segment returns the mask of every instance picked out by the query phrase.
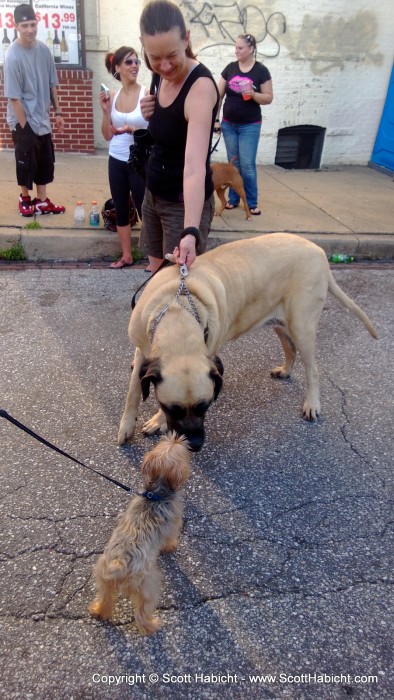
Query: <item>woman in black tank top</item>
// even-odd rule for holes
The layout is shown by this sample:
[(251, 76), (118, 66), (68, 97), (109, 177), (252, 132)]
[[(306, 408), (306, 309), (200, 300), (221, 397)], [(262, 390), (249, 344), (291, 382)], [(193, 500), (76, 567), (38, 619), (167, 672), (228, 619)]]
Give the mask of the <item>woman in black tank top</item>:
[(212, 174), (209, 163), (212, 134), (218, 105), (218, 93), (214, 79), (209, 70), (196, 60), (190, 45), (190, 32), (186, 30), (184, 18), (178, 6), (168, 0), (156, 0), (147, 4), (142, 13), (140, 23), (141, 37), (147, 66), (160, 77), (157, 93), (141, 99), (141, 107), (144, 117), (149, 120), (149, 129), (154, 141), (154, 146), (148, 162), (140, 244), (149, 255), (150, 269), (153, 273), (159, 266), (167, 253), (173, 253), (178, 264), (186, 263), (190, 267), (197, 253), (204, 252), (214, 211)]

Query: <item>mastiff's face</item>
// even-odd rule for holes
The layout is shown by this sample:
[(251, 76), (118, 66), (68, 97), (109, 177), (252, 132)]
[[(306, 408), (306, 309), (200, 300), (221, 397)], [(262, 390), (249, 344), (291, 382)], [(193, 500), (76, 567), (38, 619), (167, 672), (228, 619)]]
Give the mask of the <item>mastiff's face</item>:
[(155, 358), (146, 360), (141, 367), (140, 376), (143, 400), (148, 397), (151, 381), (154, 386), (157, 401), (166, 417), (168, 430), (174, 430), (179, 435), (185, 435), (190, 446), (193, 451), (199, 451), (203, 444), (205, 436), (204, 425), (205, 414), (211, 404), (218, 396), (222, 386), (223, 365), (219, 357), (215, 356), (207, 357), (179, 357), (161, 360)]

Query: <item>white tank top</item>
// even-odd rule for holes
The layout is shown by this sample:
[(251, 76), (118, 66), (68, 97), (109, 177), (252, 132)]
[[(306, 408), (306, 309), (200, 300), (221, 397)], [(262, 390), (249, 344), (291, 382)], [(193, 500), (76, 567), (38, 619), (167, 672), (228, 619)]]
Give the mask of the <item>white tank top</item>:
[[(134, 111), (127, 113), (122, 113), (117, 110), (115, 105), (121, 89), (115, 95), (113, 99), (111, 111), (111, 123), (116, 128), (120, 128), (126, 125), (132, 126), (136, 129), (147, 128), (148, 123), (144, 118), (141, 111), (140, 102), (141, 98), (145, 96), (146, 88), (142, 85), (137, 105)], [(129, 158), (130, 145), (135, 141), (131, 134), (124, 133), (119, 135), (114, 135), (109, 142), (109, 155), (119, 160), (128, 162)]]

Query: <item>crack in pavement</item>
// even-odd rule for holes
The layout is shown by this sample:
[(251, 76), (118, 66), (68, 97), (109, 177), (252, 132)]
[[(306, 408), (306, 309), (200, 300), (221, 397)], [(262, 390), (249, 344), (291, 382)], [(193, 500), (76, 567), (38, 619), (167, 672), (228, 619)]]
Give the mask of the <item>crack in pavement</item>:
[[(369, 467), (372, 467), (373, 465), (367, 457), (359, 451), (351, 440), (347, 436), (346, 432), (346, 428), (351, 425), (350, 419), (346, 409), (347, 403), (346, 391), (339, 386), (330, 376), (329, 381), (335, 390), (340, 394), (341, 398), (341, 412), (344, 418), (344, 422), (339, 429), (345, 443), (356, 456), (365, 464)], [(383, 488), (385, 487), (385, 483), (384, 479), (380, 478), (381, 483)]]
[[(297, 597), (305, 599), (318, 599), (360, 589), (366, 589), (372, 586), (381, 586), (385, 587), (393, 585), (394, 581), (383, 578), (359, 579), (345, 586), (339, 586), (316, 592), (303, 591), (301, 587), (294, 586), (287, 588), (273, 588), (266, 584), (255, 586), (247, 590), (232, 590), (222, 594), (203, 596), (197, 601), (182, 606), (170, 605), (161, 605), (156, 609), (160, 612), (179, 612), (196, 609), (215, 602), (229, 600), (234, 598), (253, 599), (260, 597), (268, 600), (276, 600), (288, 597)], [(90, 622), (93, 626), (109, 626), (120, 627), (128, 625), (134, 622), (134, 615), (126, 620), (121, 620), (112, 619), (108, 621), (101, 621), (94, 618), (87, 612), (82, 614), (69, 612), (48, 612), (41, 610), (33, 613), (0, 613), (0, 619), (29, 620), (36, 622), (43, 622), (47, 620), (82, 621)]]

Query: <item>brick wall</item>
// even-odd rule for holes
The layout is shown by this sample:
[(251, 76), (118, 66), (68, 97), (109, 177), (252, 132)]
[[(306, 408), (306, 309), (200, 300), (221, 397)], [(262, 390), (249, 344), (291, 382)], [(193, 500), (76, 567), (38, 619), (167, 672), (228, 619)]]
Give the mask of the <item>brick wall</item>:
[[(95, 149), (94, 142), (94, 130), (92, 100), (93, 73), (91, 70), (73, 69), (68, 70), (58, 69), (57, 71), (59, 82), (58, 93), (60, 106), (65, 120), (65, 131), (61, 136), (54, 133), (53, 137), (56, 151), (86, 153), (94, 153)], [(0, 67), (0, 149), (14, 148), (9, 128), (6, 121), (6, 109), (7, 101), (3, 96), (3, 69)]]

